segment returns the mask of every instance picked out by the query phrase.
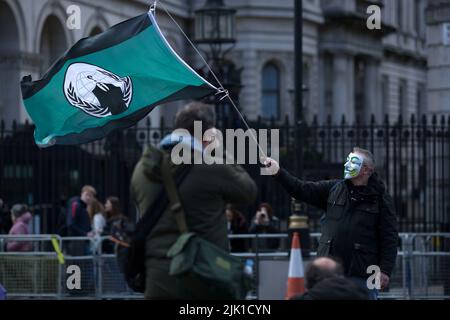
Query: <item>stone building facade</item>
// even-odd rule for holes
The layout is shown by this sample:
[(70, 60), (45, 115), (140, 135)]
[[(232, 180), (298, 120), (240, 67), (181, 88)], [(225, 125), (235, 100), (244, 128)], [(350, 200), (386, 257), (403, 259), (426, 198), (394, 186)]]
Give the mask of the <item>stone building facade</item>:
[[(310, 121), (315, 114), (323, 122), (329, 114), (336, 123), (345, 115), (347, 121), (368, 120), (373, 113), (379, 121), (386, 113), (393, 119), (400, 115), (435, 113), (450, 115), (450, 0), (303, 0), (304, 31), (303, 36), (303, 57), (305, 93), (305, 118)], [(7, 124), (13, 120), (24, 121), (28, 115), (21, 104), (19, 84), (21, 77), (30, 74), (37, 80), (59, 55), (81, 38), (98, 33), (115, 24), (146, 11), (150, 1), (144, 0), (0, 0), (0, 116)], [(240, 107), (251, 120), (260, 116), (282, 121), (287, 117), (293, 121), (294, 63), (294, 0), (227, 0), (226, 4), (237, 9), (237, 42), (229, 57), (236, 67), (242, 68), (241, 80), (242, 86), (239, 101)], [(159, 23), (169, 42), (184, 59), (195, 67), (201, 67), (200, 61), (175, 25), (160, 8), (157, 15)], [(164, 0), (165, 5), (184, 30), (193, 38), (193, 25), (194, 10), (204, 4), (204, 0)], [(368, 5), (377, 4), (381, 9), (382, 30), (369, 30), (366, 25)], [(70, 30), (65, 24), (68, 18), (67, 9), (72, 5), (79, 5), (81, 16), (81, 29)], [(182, 102), (158, 108), (150, 115), (157, 120), (163, 116), (171, 119)]]

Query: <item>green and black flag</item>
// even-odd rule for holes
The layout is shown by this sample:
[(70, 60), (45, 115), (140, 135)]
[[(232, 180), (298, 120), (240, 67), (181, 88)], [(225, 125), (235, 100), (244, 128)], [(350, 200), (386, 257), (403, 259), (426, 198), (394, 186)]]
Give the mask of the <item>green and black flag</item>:
[(79, 144), (102, 138), (113, 130), (132, 126), (146, 115), (157, 105), (168, 102), (183, 99), (199, 99), (219, 91), (218, 89), (201, 77), (174, 52), (163, 35), (156, 22), (153, 12), (150, 12), (123, 22), (98, 35), (80, 40), (61, 57), (40, 80), (32, 82), (30, 76), (24, 78), (21, 85), (24, 104), (36, 127), (34, 135), (36, 144), (42, 147), (58, 144)]

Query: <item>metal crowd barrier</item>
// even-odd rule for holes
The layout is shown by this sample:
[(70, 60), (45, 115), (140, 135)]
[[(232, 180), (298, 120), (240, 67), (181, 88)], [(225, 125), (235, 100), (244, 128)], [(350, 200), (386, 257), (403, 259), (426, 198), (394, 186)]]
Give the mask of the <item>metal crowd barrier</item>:
[[(61, 237), (57, 235), (44, 235), (14, 236), (0, 235), (0, 283), (7, 289), (8, 299), (143, 299), (143, 295), (134, 293), (126, 284), (119, 269), (115, 254), (102, 252), (103, 244), (108, 241), (106, 237), (98, 239), (87, 237)], [(399, 235), (400, 240), (396, 266), (392, 274), (388, 290), (380, 293), (380, 299), (450, 299), (450, 233), (403, 233)], [(230, 240), (241, 239), (247, 243), (245, 252), (231, 252), (245, 262), (249, 259), (253, 260), (253, 288), (246, 299), (260, 299), (260, 284), (270, 275), (260, 271), (260, 266), (266, 263), (288, 262), (290, 248), (289, 235), (285, 233), (280, 234), (253, 234), (229, 235)], [(81, 273), (81, 290), (70, 290), (67, 285), (70, 275), (66, 269), (72, 265), (79, 266)], [(32, 252), (5, 252), (6, 243), (11, 241), (25, 241), (31, 244)], [(311, 233), (311, 245), (310, 258), (305, 258), (305, 262), (315, 257), (320, 233)], [(277, 247), (268, 250), (259, 244), (270, 239), (279, 239)], [(64, 257), (64, 261), (60, 261), (55, 245), (60, 249)]]

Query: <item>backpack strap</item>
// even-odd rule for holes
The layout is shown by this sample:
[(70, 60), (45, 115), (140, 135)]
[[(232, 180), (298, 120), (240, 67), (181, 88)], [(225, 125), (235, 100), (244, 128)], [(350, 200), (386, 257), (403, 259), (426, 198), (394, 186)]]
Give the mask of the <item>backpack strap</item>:
[[(165, 184), (163, 179), (162, 183), (159, 187), (156, 199), (147, 209), (143, 216), (141, 218), (136, 224), (135, 237), (140, 237), (144, 239), (148, 236), (155, 225), (156, 225), (166, 208), (170, 203), (168, 198), (168, 194), (163, 185)], [(186, 165), (182, 165), (177, 171), (174, 178), (172, 175), (172, 180), (175, 179), (176, 185), (180, 185), (189, 173), (192, 166)], [(164, 153), (157, 149), (153, 150), (156, 152), (159, 158), (155, 159), (161, 167), (161, 172), (163, 163), (168, 163), (171, 157), (164, 158)]]
[(179, 196), (178, 192), (170, 167), (171, 163), (170, 158), (168, 154), (164, 154), (164, 156), (162, 160), (161, 169), (163, 184), (166, 190), (169, 200), (169, 208), (174, 215), (176, 222), (181, 233), (187, 233), (188, 231), (185, 214)]

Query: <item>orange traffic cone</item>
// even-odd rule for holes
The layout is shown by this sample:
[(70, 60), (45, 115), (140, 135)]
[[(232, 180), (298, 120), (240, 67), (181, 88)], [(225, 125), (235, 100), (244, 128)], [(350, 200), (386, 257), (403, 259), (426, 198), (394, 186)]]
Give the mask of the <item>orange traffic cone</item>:
[(286, 300), (288, 300), (293, 297), (297, 295), (303, 294), (305, 292), (304, 277), (304, 272), (303, 261), (301, 252), (300, 241), (298, 232), (294, 232), (292, 241), (290, 259), (288, 279), (287, 285)]

